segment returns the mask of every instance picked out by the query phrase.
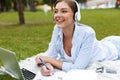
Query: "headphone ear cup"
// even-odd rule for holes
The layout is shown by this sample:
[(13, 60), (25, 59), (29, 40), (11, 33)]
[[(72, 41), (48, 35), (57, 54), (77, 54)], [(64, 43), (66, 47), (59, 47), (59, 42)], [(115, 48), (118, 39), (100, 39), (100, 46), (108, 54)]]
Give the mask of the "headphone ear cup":
[(76, 12), (75, 15), (75, 21), (78, 21), (78, 12)]

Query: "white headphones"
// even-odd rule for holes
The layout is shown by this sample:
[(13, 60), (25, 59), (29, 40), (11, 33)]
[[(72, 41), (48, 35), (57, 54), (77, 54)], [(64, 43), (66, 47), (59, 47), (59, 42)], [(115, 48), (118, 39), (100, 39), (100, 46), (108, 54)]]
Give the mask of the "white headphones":
[(75, 14), (75, 21), (80, 21), (81, 18), (80, 9), (78, 2), (75, 0), (75, 2), (77, 6), (77, 12)]

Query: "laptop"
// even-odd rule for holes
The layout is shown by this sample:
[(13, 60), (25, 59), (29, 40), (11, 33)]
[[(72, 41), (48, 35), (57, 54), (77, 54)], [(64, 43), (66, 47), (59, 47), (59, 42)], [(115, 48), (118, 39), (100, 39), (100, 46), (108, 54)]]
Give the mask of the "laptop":
[(20, 69), (20, 67), (17, 60), (15, 53), (9, 50), (2, 48), (0, 48), (0, 60), (1, 60), (4, 67), (8, 74), (9, 74), (13, 77), (17, 79), (24, 80), (33, 80), (33, 78), (34, 78), (36, 74), (24, 68)]

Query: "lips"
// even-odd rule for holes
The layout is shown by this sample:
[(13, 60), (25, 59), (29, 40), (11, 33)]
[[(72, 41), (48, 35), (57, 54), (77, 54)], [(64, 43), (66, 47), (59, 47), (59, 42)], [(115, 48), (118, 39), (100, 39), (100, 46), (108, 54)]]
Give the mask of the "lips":
[(64, 22), (64, 20), (62, 19), (57, 19), (56, 22), (58, 24), (60, 24)]

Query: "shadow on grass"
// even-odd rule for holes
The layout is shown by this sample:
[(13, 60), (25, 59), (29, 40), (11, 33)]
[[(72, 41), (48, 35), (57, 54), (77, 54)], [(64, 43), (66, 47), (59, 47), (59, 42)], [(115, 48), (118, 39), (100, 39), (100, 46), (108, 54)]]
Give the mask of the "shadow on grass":
[(25, 24), (14, 23), (10, 23), (0, 22), (0, 28), (5, 27), (3, 28), (8, 27), (18, 27), (16, 26), (21, 27), (26, 27), (24, 26), (28, 27), (32, 26), (36, 27), (34, 26), (40, 26), (41, 27), (45, 25), (52, 25), (53, 27), (54, 23), (49, 21), (50, 22), (46, 21), (48, 22), (43, 21), (45, 22), (36, 21), (38, 22), (27, 21)]

